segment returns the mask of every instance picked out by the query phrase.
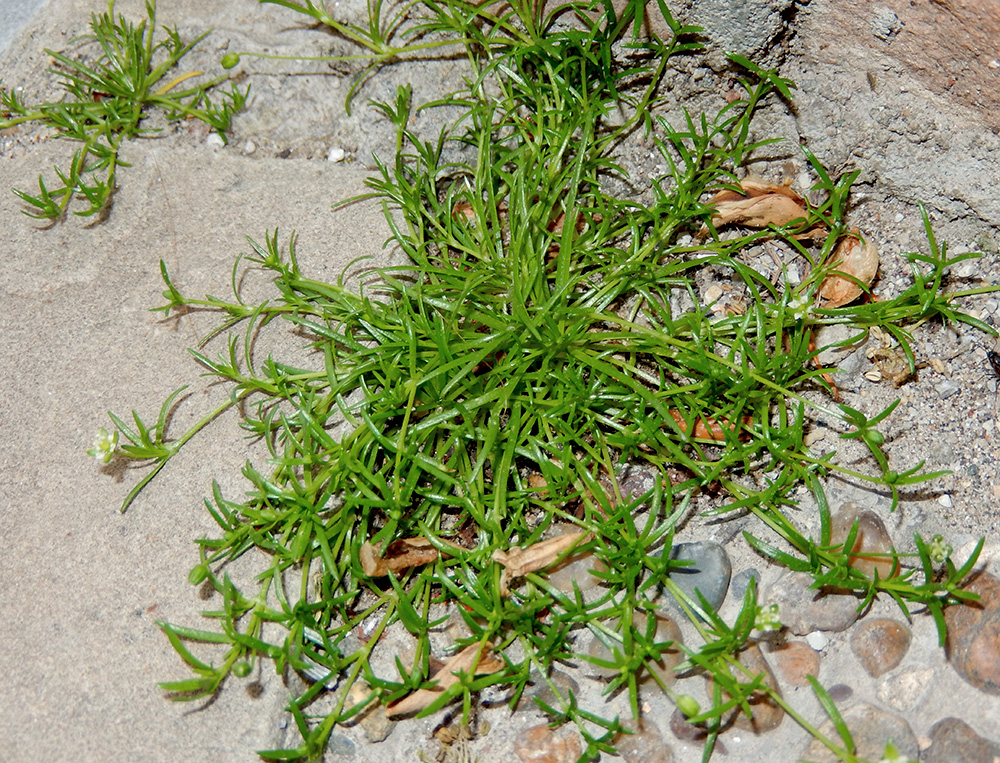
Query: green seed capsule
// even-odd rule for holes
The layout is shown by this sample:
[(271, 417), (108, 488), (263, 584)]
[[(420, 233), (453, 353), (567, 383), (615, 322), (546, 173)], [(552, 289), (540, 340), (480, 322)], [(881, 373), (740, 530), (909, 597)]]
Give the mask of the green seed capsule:
[(228, 53), (221, 59), (221, 64), (223, 68), (228, 70), (233, 68), (239, 64), (240, 60), (239, 54), (235, 53)]

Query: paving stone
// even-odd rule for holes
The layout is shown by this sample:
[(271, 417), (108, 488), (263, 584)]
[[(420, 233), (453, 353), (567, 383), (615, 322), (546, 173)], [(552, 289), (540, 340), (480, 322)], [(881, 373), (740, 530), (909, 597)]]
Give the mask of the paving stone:
[(906, 625), (890, 618), (878, 618), (861, 623), (852, 633), (850, 643), (852, 651), (869, 675), (878, 677), (898, 666), (907, 653), (911, 640), (911, 633)]
[(582, 752), (582, 746), (578, 733), (566, 727), (552, 729), (545, 723), (521, 731), (517, 736), (514, 743), (515, 754), (522, 763), (576, 763)]
[(789, 641), (770, 652), (779, 673), (786, 682), (795, 686), (805, 686), (809, 685), (807, 678), (808, 674), (818, 678), (820, 669), (820, 657), (808, 644), (798, 641)]
[(969, 605), (957, 605), (946, 608), (944, 615), (948, 631), (946, 651), (949, 661), (961, 677), (978, 690), (991, 694), (1000, 695), (1000, 580), (987, 573), (981, 573), (966, 587), (980, 596), (980, 600)]
[(793, 634), (803, 636), (817, 630), (838, 632), (845, 630), (858, 619), (857, 608), (861, 601), (858, 597), (826, 589), (812, 590), (813, 577), (807, 573), (789, 571), (773, 583), (762, 598), (762, 604), (778, 603), (779, 607), (778, 615), (782, 624)]
[(931, 745), (921, 754), (921, 762), (926, 763), (994, 763), (1000, 756), (1000, 745), (977, 734), (974, 729), (960, 719), (949, 717), (939, 721), (931, 727), (930, 734)]
[[(891, 738), (900, 753), (910, 759), (916, 760), (919, 752), (917, 739), (909, 725), (903, 718), (865, 703), (858, 703), (845, 710), (841, 709), (841, 714), (850, 731), (856, 747), (855, 753), (857, 757), (875, 761), (882, 760), (886, 744)], [(813, 739), (801, 757), (814, 763), (835, 763), (839, 760), (829, 749), (818, 740)], [(832, 740), (840, 739), (832, 720), (828, 720), (820, 726), (820, 733)]]

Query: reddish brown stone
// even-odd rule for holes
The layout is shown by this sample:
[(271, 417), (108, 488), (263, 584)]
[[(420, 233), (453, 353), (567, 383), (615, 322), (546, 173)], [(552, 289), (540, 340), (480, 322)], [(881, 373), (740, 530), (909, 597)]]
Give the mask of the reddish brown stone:
[(541, 724), (519, 732), (514, 744), (515, 753), (522, 763), (574, 763), (582, 753), (582, 749), (579, 735), (568, 728), (552, 729), (546, 724)]
[(909, 648), (911, 637), (909, 627), (890, 618), (878, 618), (862, 623), (852, 634), (850, 644), (853, 652), (867, 672), (874, 677), (878, 677), (899, 665)]
[(945, 619), (948, 631), (946, 649), (948, 659), (960, 676), (977, 689), (990, 694), (1000, 695), (1000, 580), (987, 573), (981, 573), (967, 586), (968, 590), (979, 594), (980, 601), (948, 607), (945, 611)]
[(818, 653), (805, 643), (797, 641), (791, 641), (780, 646), (771, 653), (776, 664), (777, 669), (786, 682), (795, 686), (805, 686), (809, 684), (807, 676), (819, 677), (820, 659)]

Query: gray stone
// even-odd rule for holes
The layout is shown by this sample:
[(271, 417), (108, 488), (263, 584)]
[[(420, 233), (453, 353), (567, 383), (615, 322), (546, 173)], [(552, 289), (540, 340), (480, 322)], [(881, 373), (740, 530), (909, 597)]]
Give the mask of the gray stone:
[(945, 399), (959, 392), (961, 387), (955, 382), (949, 379), (945, 379), (935, 385), (935, 389), (941, 399)]
[(845, 630), (857, 620), (860, 601), (856, 596), (819, 589), (810, 589), (813, 577), (806, 573), (790, 571), (773, 583), (763, 598), (763, 604), (777, 603), (779, 607), (778, 615), (781, 622), (792, 633), (803, 636), (817, 630), (839, 632)]
[[(919, 752), (917, 739), (908, 723), (902, 718), (865, 703), (860, 703), (840, 712), (855, 743), (855, 755), (859, 758), (875, 761), (883, 759), (886, 743), (891, 740), (895, 745), (900, 754), (909, 759), (916, 760)], [(838, 759), (819, 739), (814, 739), (801, 757), (815, 763), (835, 763)], [(839, 740), (840, 738), (832, 721), (828, 720), (820, 727), (820, 733), (830, 739)]]
[(929, 735), (931, 744), (920, 757), (924, 763), (992, 763), (1000, 757), (1000, 745), (980, 736), (968, 725), (959, 719), (950, 717), (939, 721), (932, 726)]
[[(695, 602), (700, 604), (697, 592), (701, 593), (713, 609), (717, 611), (725, 600), (731, 577), (732, 567), (727, 553), (720, 544), (709, 541), (691, 543), (683, 543), (674, 545), (670, 553), (670, 560), (691, 562), (685, 566), (671, 569), (669, 577), (681, 590)], [(671, 597), (669, 605), (677, 611), (681, 611)]]

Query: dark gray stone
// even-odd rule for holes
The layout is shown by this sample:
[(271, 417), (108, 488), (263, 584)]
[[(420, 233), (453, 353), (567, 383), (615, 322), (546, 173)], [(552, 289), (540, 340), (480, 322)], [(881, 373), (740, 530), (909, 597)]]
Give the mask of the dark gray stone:
[[(731, 563), (725, 550), (720, 544), (709, 541), (691, 543), (683, 543), (674, 545), (670, 553), (671, 560), (691, 562), (683, 567), (673, 568), (670, 573), (670, 579), (688, 596), (695, 602), (700, 604), (697, 593), (699, 590), (713, 609), (717, 611), (725, 600), (730, 582), (732, 570)], [(681, 611), (671, 597), (670, 604), (677, 612)]]
[(968, 725), (960, 719), (948, 717), (939, 721), (932, 726), (929, 734), (931, 746), (923, 752), (921, 758), (924, 763), (992, 763), (1000, 757), (1000, 745), (980, 736)]

